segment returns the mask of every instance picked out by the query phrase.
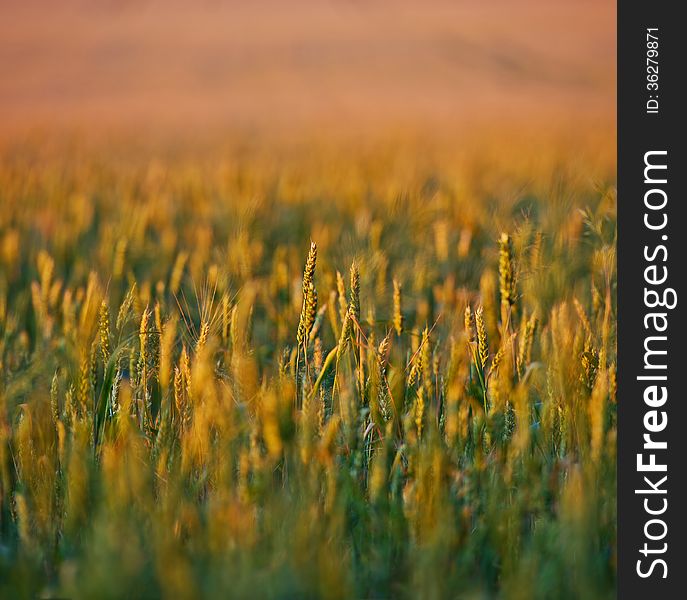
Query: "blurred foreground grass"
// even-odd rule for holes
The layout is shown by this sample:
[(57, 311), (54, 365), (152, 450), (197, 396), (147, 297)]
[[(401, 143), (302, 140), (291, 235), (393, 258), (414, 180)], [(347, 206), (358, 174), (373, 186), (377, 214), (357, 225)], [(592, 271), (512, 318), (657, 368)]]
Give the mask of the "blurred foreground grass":
[(615, 314), (615, 199), (612, 148), (551, 142), (528, 148), (502, 141), (468, 148), (381, 144), (356, 152), (309, 145), (280, 154), (239, 148), (201, 159), (176, 155), (156, 160), (40, 151), (30, 146), (3, 150), (0, 174), (0, 597), (333, 598), (612, 598), (615, 591)]

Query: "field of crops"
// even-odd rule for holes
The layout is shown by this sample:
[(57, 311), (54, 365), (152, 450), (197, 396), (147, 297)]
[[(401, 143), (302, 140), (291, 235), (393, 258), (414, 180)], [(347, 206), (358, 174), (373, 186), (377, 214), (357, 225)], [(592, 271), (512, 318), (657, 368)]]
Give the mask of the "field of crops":
[(488, 142), (427, 145), (392, 141), (336, 148), (315, 141), (282, 151), (241, 143), (209, 153), (150, 156), (44, 148), (31, 144), (3, 148), (0, 167), (0, 597), (133, 598), (607, 598), (615, 593), (616, 515), (616, 352), (615, 255), (616, 209), (613, 148), (597, 141), (558, 138), (529, 143), (499, 136)]

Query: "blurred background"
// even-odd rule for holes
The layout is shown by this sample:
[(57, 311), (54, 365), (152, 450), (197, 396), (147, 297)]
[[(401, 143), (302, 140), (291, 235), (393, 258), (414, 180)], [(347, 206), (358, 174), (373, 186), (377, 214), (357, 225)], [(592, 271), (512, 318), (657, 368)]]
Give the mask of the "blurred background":
[(615, 123), (615, 2), (608, 0), (373, 1), (339, 0), (161, 2), (45, 2), (4, 0), (0, 9), (0, 133), (5, 139), (30, 132), (79, 132), (82, 136), (113, 135), (209, 137), (239, 132), (245, 135), (369, 135), (404, 129), (439, 136), (476, 128), (523, 127), (545, 131), (564, 128), (593, 131), (602, 125), (612, 137)]

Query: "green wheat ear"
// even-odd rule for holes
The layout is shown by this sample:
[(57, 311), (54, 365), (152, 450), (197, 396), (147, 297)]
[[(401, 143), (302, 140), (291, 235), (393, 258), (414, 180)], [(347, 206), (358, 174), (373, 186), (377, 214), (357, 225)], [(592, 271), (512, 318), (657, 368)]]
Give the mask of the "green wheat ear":
[(484, 320), (483, 307), (479, 306), (476, 310), (475, 315), (475, 319), (478, 343), (478, 354), (481, 366), (483, 370), (486, 366), (489, 354), (487, 335)]
[(101, 303), (99, 317), (99, 329), (100, 347), (103, 360), (103, 363), (107, 363), (110, 355), (110, 332), (109, 311), (107, 303), (103, 300)]
[(396, 335), (401, 336), (403, 329), (404, 318), (402, 312), (402, 287), (398, 280), (394, 278), (393, 283), (393, 324)]
[(516, 285), (514, 267), (512, 240), (508, 233), (502, 233), (499, 242), (499, 280), (501, 300), (502, 304), (508, 306), (515, 304), (516, 298)]
[(356, 321), (360, 323), (360, 276), (358, 264), (355, 260), (350, 267), (350, 304), (352, 311), (352, 316), (355, 317)]
[(316, 292), (314, 286), (314, 278), (317, 256), (317, 245), (312, 241), (305, 265), (302, 283), (303, 298), (301, 311), (297, 333), (297, 343), (300, 349), (306, 339), (314, 322), (317, 303)]

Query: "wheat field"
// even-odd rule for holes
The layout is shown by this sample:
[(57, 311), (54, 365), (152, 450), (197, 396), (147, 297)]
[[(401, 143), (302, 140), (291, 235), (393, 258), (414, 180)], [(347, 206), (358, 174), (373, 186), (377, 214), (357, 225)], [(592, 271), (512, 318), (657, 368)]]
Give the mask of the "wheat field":
[(615, 594), (616, 518), (616, 367), (615, 172), (611, 146), (573, 136), (526, 143), (499, 136), (466, 145), (461, 139), (435, 146), (389, 140), (346, 151), (315, 141), (281, 152), (240, 144), (205, 155), (63, 152), (33, 143), (3, 148), (0, 168), (0, 598), (607, 598)]

